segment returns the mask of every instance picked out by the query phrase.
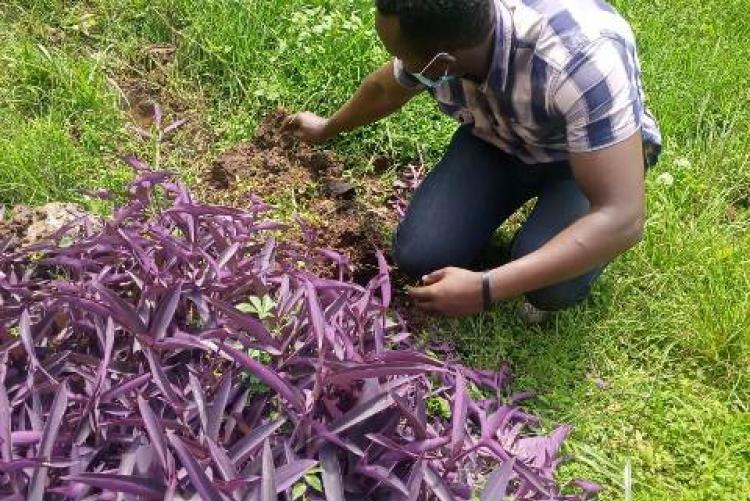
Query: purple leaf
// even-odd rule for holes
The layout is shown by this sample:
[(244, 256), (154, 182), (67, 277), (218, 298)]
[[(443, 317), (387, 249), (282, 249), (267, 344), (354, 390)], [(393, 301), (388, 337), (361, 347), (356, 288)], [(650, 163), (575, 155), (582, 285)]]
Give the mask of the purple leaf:
[(527, 391), (515, 394), (509, 399), (511, 404), (516, 404), (525, 400), (531, 399), (535, 396), (535, 392), (531, 391)]
[(135, 172), (139, 174), (144, 173), (151, 170), (150, 166), (144, 162), (132, 155), (122, 156), (121, 160), (127, 164), (132, 168), (133, 168)]
[(584, 491), (588, 495), (597, 494), (603, 490), (602, 486), (593, 482), (587, 480), (581, 479), (576, 479), (569, 481), (570, 485), (577, 487)]
[(559, 427), (548, 437), (525, 437), (517, 441), (515, 445), (515, 450), (519, 458), (531, 464), (537, 468), (543, 468), (551, 464), (558, 452), (562, 442), (571, 430), (569, 426), (564, 425)]
[(182, 118), (184, 119), (179, 119), (173, 122), (163, 129), (162, 134), (165, 136), (173, 132), (182, 126), (189, 121), (187, 118)]
[(242, 394), (235, 401), (232, 405), (230, 416), (227, 418), (224, 430), (225, 442), (228, 441), (237, 425), (237, 419), (233, 416), (241, 414), (243, 410), (247, 405), (250, 389), (246, 388)]
[(310, 281), (306, 281), (305, 286), (309, 318), (318, 342), (318, 351), (322, 350), (325, 337), (325, 321), (317, 293), (314, 287)]
[(276, 489), (275, 468), (273, 454), (271, 450), (270, 441), (266, 439), (263, 446), (262, 461), (261, 488), (261, 501), (278, 501)]
[(351, 441), (343, 439), (326, 429), (325, 425), (319, 422), (313, 422), (313, 428), (316, 433), (317, 438), (321, 438), (349, 452), (353, 455), (359, 457), (364, 457), (365, 455), (364, 451)]
[(341, 469), (341, 465), (335, 448), (330, 445), (324, 445), (320, 451), (320, 461), (322, 469), (322, 477), (325, 494), (327, 501), (346, 501), (344, 492), (343, 479)]
[(420, 441), (414, 441), (404, 446), (404, 449), (408, 452), (415, 454), (422, 454), (433, 451), (450, 443), (451, 440), (449, 436), (437, 436), (439, 437), (430, 438)]
[(224, 480), (229, 481), (236, 479), (238, 475), (235, 465), (229, 457), (224, 449), (220, 447), (211, 439), (207, 437), (207, 442), (210, 454), (220, 474)]
[(429, 465), (427, 465), (423, 472), (425, 482), (435, 496), (440, 501), (456, 501), (450, 489), (443, 478)]
[[(303, 241), (275, 241), (279, 223), (262, 219), (270, 207), (252, 196), (246, 210), (198, 203), (172, 173), (154, 170), (139, 159), (126, 159), (139, 174), (126, 193), (127, 201), (97, 227), (89, 221), (69, 224), (47, 243), (11, 248), (6, 238), (0, 245), (0, 357), (13, 354), (13, 364), (0, 363), (0, 406), (10, 409), (0, 420), (0, 488), (4, 495), (35, 488), (34, 497), (126, 501), (152, 497), (172, 501), (185, 498), (260, 500), (263, 442), (268, 441), (276, 461), (274, 494), (290, 497), (290, 489), (321, 459), (325, 494), (330, 501), (373, 497), (402, 501), (478, 498), (468, 485), (482, 472), (501, 464), (513, 470), (504, 493), (516, 499), (591, 499), (592, 484), (569, 483), (578, 494), (562, 494), (554, 479), (566, 426), (540, 436), (538, 418), (515, 406), (528, 394), (518, 393), (508, 400), (510, 376), (505, 364), (500, 370), (475, 370), (456, 365), (454, 348), (447, 343), (430, 343), (426, 349), (409, 333), (406, 320), (394, 309), (388, 263), (377, 253), (378, 275), (363, 288), (346, 274), (347, 260), (334, 250), (319, 251), (310, 229), (302, 224)], [(49, 439), (59, 385), (53, 378), (70, 376), (76, 379), (55, 440)], [(273, 298), (276, 305), (259, 315), (242, 313), (234, 305), (250, 297)], [(67, 476), (94, 475), (94, 482), (130, 481), (119, 491), (46, 473), (48, 468), (66, 469)], [(339, 265), (338, 280), (314, 276), (321, 255)], [(430, 397), (452, 402), (451, 418), (425, 411)], [(402, 180), (404, 200), (423, 174), (415, 169)], [(468, 394), (468, 381), (489, 396), (474, 402)], [(254, 376), (250, 385), (238, 383), (235, 366)], [(161, 141), (179, 121), (157, 130)], [(57, 248), (63, 232), (74, 242)], [(313, 501), (321, 501), (321, 493), (306, 490)], [(52, 443), (52, 459), (41, 454)]]
[(178, 456), (183, 466), (186, 470), (193, 486), (203, 501), (224, 501), (220, 493), (214, 485), (208, 478), (203, 469), (181, 440), (172, 432), (168, 430), (167, 435), (168, 439)]
[(313, 460), (303, 459), (301, 460), (296, 460), (280, 467), (275, 470), (276, 490), (277, 493), (281, 493), (290, 488), (303, 477), (319, 463)]
[(384, 309), (386, 309), (390, 306), (391, 300), (391, 286), (389, 270), (385, 257), (383, 255), (381, 251), (377, 251), (376, 255), (379, 269), (379, 277), (381, 281), (381, 295)]
[[(524, 465), (522, 462), (516, 462), (515, 467), (517, 473), (533, 486), (538, 491), (543, 495), (549, 497), (553, 495), (548, 486), (548, 482), (543, 477)], [(482, 443), (495, 453), (498, 457), (504, 461), (508, 461), (512, 458), (506, 450), (499, 444), (492, 440), (487, 440)]]
[[(49, 460), (54, 445), (68, 404), (68, 393), (67, 382), (62, 382), (56, 394), (46, 421), (42, 437), (38, 451), (38, 455), (45, 460)], [(47, 474), (48, 468), (44, 467), (37, 467), (34, 471), (28, 490), (27, 501), (42, 501), (47, 480)]]
[(155, 500), (163, 499), (166, 490), (165, 486), (156, 479), (144, 478), (128, 475), (123, 475), (103, 473), (80, 473), (63, 478), (65, 481), (82, 483), (105, 490), (115, 492), (120, 492)]
[(485, 487), (481, 495), (481, 501), (492, 501), (505, 499), (507, 493), (508, 485), (512, 475), (515, 462), (515, 457), (510, 460), (503, 462), (501, 466), (497, 468), (490, 474)]
[[(17, 431), (11, 433), (10, 441), (15, 445), (32, 445), (41, 441), (42, 433), (38, 431)], [(2, 385), (0, 385), (0, 394), (2, 391)], [(7, 416), (7, 413), (3, 413), (3, 416)]]
[(34, 342), (31, 330), (29, 312), (25, 308), (21, 314), (18, 326), (20, 332), (20, 336), (32, 367), (34, 369), (41, 367), (36, 355), (34, 347)]
[(147, 432), (152, 445), (168, 478), (172, 478), (174, 474), (174, 466), (173, 459), (167, 448), (167, 441), (162, 426), (147, 401), (140, 395), (137, 398), (140, 412)]
[(377, 360), (388, 363), (413, 363), (418, 364), (431, 365), (439, 369), (445, 369), (445, 363), (430, 357), (423, 353), (412, 350), (389, 350), (382, 353), (383, 354), (379, 354), (374, 358)]
[(151, 138), (151, 134), (147, 131), (140, 127), (131, 125), (128, 125), (127, 128), (145, 140), (150, 140)]
[(112, 352), (114, 344), (114, 324), (111, 317), (107, 317), (107, 321), (105, 329), (103, 353), (102, 363), (99, 368), (96, 385), (97, 393), (102, 386), (105, 380), (111, 359)]
[(229, 346), (223, 345), (219, 349), (226, 353), (230, 359), (243, 366), (251, 372), (255, 376), (285, 399), (294, 407), (297, 412), (304, 413), (304, 404), (301, 397), (296, 389), (287, 383), (266, 367), (252, 358), (237, 350)]
[(155, 355), (148, 348), (144, 353), (148, 363), (155, 383), (167, 398), (171, 405), (177, 409), (181, 408), (182, 406), (179, 398), (173, 389), (161, 365), (157, 360)]
[(428, 374), (434, 372), (443, 372), (444, 370), (431, 365), (406, 362), (408, 363), (373, 363), (357, 365), (352, 364), (351, 368), (345, 369), (331, 374), (330, 378), (332, 382), (345, 383), (364, 379), (388, 377), (393, 376), (417, 375)]
[(383, 466), (375, 465), (369, 465), (365, 466), (361, 466), (356, 470), (359, 473), (374, 479), (383, 484), (397, 491), (405, 496), (409, 496), (409, 492), (405, 484), (396, 476)]
[(413, 467), (407, 482), (407, 489), (409, 493), (405, 501), (417, 501), (420, 494), (424, 476), (425, 465), (424, 461), (418, 461)]
[(147, 329), (132, 306), (125, 302), (121, 297), (110, 290), (100, 283), (96, 282), (93, 285), (94, 289), (99, 293), (102, 303), (106, 304), (111, 311), (113, 317), (125, 328), (136, 334), (143, 334)]
[[(4, 462), (0, 463), (0, 471), (10, 474), (31, 468), (36, 468), (41, 466), (48, 467), (52, 466), (51, 462), (46, 461), (42, 458), (25, 458), (23, 459), (17, 459), (6, 463)], [(69, 463), (65, 463), (64, 467), (69, 466)]]
[(0, 354), (0, 363), (2, 366), (0, 369), (0, 407), (3, 411), (0, 414), (0, 446), (0, 456), (4, 462), (9, 463), (13, 458), (12, 449), (11, 416), (12, 409), (8, 397), (5, 384), (7, 361), (7, 352)]
[(121, 384), (114, 387), (102, 394), (101, 399), (102, 402), (109, 402), (129, 393), (136, 390), (147, 383), (151, 380), (151, 373), (145, 373), (130, 379)]
[(394, 402), (389, 393), (386, 391), (371, 399), (361, 404), (354, 407), (340, 418), (332, 422), (329, 426), (331, 433), (338, 434), (386, 410), (392, 406)]
[(260, 426), (235, 443), (233, 447), (229, 450), (229, 456), (235, 464), (239, 464), (248, 458), (252, 451), (286, 422), (286, 419), (278, 419)]
[(216, 299), (212, 299), (211, 303), (224, 313), (232, 323), (245, 330), (252, 336), (256, 338), (262, 344), (275, 347), (277, 344), (262, 323), (250, 315), (243, 313), (226, 303)]
[(195, 404), (197, 408), (199, 419), (200, 419), (201, 427), (206, 435), (208, 434), (208, 414), (205, 394), (200, 382), (192, 371), (188, 372), (189, 382)]
[(217, 441), (225, 409), (227, 405), (232, 383), (232, 372), (230, 371), (223, 376), (217, 392), (208, 411), (207, 427), (206, 432), (207, 436), (212, 440)]
[(156, 339), (161, 339), (165, 337), (168, 328), (171, 324), (178, 306), (181, 294), (182, 284), (178, 282), (167, 290), (162, 299), (153, 317), (151, 324), (151, 335)]
[(391, 396), (407, 422), (413, 429), (416, 437), (419, 439), (423, 439), (427, 437), (426, 420), (419, 417), (411, 408), (406, 399), (405, 399), (391, 392)]
[(154, 104), (153, 110), (153, 117), (156, 128), (160, 130), (162, 125), (163, 113), (160, 105), (158, 104)]
[(452, 430), (451, 434), (452, 454), (454, 457), (458, 455), (463, 447), (463, 443), (465, 435), (466, 426), (467, 410), (468, 405), (467, 402), (468, 397), (466, 391), (466, 381), (464, 376), (460, 370), (456, 373), (455, 391), (452, 418)]

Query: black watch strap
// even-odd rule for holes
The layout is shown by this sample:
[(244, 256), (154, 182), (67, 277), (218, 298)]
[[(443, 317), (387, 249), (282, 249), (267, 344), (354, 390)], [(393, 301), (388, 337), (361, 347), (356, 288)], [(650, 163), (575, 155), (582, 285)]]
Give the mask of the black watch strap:
[(493, 303), (492, 298), (490, 282), (491, 275), (490, 271), (487, 271), (482, 274), (482, 290), (484, 310), (490, 309)]

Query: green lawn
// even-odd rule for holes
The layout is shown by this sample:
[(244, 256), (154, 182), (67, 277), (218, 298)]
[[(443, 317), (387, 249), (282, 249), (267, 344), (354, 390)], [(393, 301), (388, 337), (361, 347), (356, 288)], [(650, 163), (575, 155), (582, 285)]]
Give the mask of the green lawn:
[[(541, 395), (531, 403), (549, 422), (568, 421), (577, 427), (567, 447), (577, 460), (562, 468), (561, 477), (585, 476), (608, 487), (601, 499), (668, 500), (750, 500), (750, 244), (750, 73), (746, 64), (750, 57), (750, 0), (623, 0), (616, 2), (638, 33), (649, 99), (665, 133), (665, 154), (649, 177), (649, 220), (645, 241), (609, 268), (587, 308), (562, 314), (545, 328), (529, 330), (516, 321), (511, 304), (492, 314), (444, 325), (468, 363), (493, 367), (506, 358), (513, 364), (519, 388), (535, 388)], [(122, 106), (121, 83), (126, 79), (158, 81), (157, 95), (193, 119), (193, 132), (210, 139), (206, 148), (195, 148), (195, 133), (180, 132), (167, 162), (190, 179), (223, 148), (251, 135), (262, 114), (277, 107), (331, 112), (354, 90), (359, 80), (386, 57), (372, 29), (372, 9), (370, 0), (170, 0), (90, 0), (85, 2), (28, 0), (0, 3), (0, 203), (39, 203), (47, 200), (78, 199), (80, 187), (121, 187), (128, 174), (115, 160), (117, 153), (147, 150), (124, 129), (129, 119)], [(418, 157), (420, 150), (429, 161), (437, 158), (455, 126), (422, 97), (397, 117), (339, 140), (334, 147), (348, 158), (353, 174), (365, 172), (372, 153), (382, 153), (404, 161)], [(175, 61), (163, 67), (155, 62), (149, 46), (175, 44)], [(627, 464), (632, 472), (632, 497), (622, 483)]]

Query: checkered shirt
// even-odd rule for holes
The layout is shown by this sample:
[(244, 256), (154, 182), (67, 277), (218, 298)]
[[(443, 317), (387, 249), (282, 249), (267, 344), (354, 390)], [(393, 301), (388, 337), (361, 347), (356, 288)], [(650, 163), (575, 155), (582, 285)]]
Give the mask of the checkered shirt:
[[(596, 151), (623, 141), (639, 130), (642, 132), (646, 165), (654, 165), (661, 149), (661, 136), (657, 123), (646, 107), (634, 35), (628, 23), (608, 4), (601, 0), (495, 0), (497, 26), (491, 67), (486, 82), (478, 83), (468, 79), (457, 79), (430, 90), (442, 111), (466, 124), (473, 124), (474, 134), (529, 164), (567, 160), (570, 152)], [(395, 79), (408, 88), (424, 87), (406, 70), (397, 58), (394, 63)]]

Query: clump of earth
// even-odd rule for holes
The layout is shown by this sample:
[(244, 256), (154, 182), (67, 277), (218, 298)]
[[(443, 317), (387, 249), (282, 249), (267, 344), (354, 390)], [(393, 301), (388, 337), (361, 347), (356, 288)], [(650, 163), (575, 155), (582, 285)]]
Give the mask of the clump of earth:
[[(280, 110), (265, 117), (252, 141), (237, 144), (219, 156), (205, 175), (204, 197), (214, 202), (230, 205), (241, 204), (251, 192), (274, 206), (281, 217), (299, 214), (316, 235), (315, 246), (334, 249), (349, 258), (355, 280), (362, 284), (377, 273), (375, 249), (387, 251), (390, 246), (388, 235), (398, 222), (398, 217), (387, 201), (393, 195), (392, 185), (378, 176), (366, 176), (355, 179), (348, 178), (345, 162), (332, 152), (300, 143), (282, 130), (286, 114)], [(374, 170), (382, 172), (389, 164), (385, 158), (375, 158), (373, 162)]]
[(37, 207), (32, 207), (24, 205), (15, 206), (5, 217), (0, 217), (0, 244), (6, 242), (8, 247), (19, 245), (29, 245), (51, 237), (66, 225), (87, 216), (86, 212), (76, 204), (68, 203), (53, 202)]

